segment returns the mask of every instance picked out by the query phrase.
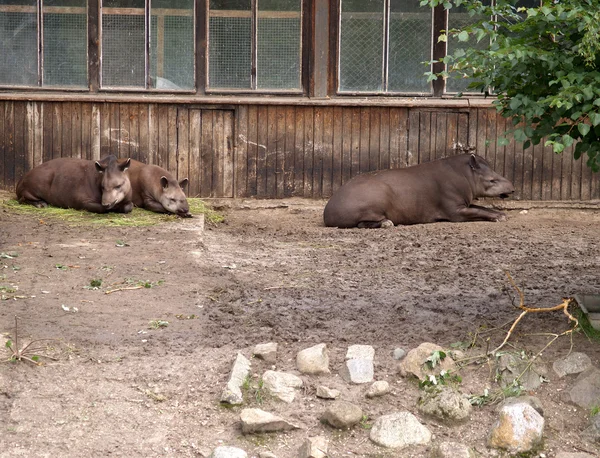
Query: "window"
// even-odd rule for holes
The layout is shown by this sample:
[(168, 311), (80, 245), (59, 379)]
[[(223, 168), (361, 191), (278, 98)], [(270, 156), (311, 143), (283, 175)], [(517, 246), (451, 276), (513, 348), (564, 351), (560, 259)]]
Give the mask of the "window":
[(209, 50), (208, 55), (208, 89), (251, 90), (279, 91), (286, 90), (297, 91), (301, 89), (302, 15), (301, 0), (264, 0), (252, 2), (248, 0), (210, 0), (209, 8), (208, 29)]
[(38, 2), (34, 0), (0, 0), (0, 86), (35, 86), (77, 88), (84, 88), (88, 85), (87, 68), (87, 0), (47, 0)]
[(340, 0), (339, 44), (338, 85), (339, 92), (396, 93), (430, 93), (431, 90), (424, 73), (428, 68), (422, 63), (431, 60), (432, 36), (432, 9), (419, 6), (419, 0)]
[(194, 0), (103, 0), (101, 16), (102, 41), (101, 48), (101, 87), (106, 88), (118, 88), (178, 90), (189, 90), (194, 88)]

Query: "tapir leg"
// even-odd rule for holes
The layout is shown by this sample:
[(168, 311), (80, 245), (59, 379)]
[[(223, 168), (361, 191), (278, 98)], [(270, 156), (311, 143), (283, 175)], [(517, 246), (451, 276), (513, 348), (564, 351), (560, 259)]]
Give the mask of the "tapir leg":
[(454, 221), (462, 222), (471, 221), (488, 221), (497, 222), (506, 220), (506, 216), (504, 213), (494, 210), (489, 209), (481, 206), (471, 205), (472, 206), (460, 208), (457, 213), (459, 219)]
[(386, 228), (393, 227), (394, 225), (392, 221), (388, 219), (384, 219), (380, 221), (362, 221), (357, 224), (358, 229), (359, 228)]
[(19, 199), (19, 203), (28, 204), (30, 204), (38, 208), (45, 208), (48, 206), (47, 202), (42, 199), (41, 199), (28, 191), (24, 191), (20, 197)]

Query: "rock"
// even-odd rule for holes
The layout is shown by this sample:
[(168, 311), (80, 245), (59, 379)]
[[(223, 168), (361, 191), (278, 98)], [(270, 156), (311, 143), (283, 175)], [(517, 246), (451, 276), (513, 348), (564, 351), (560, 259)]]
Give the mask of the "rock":
[(592, 442), (599, 443), (600, 441), (600, 415), (594, 415), (590, 420), (590, 425), (586, 429), (582, 431), (581, 436), (586, 439)]
[(346, 356), (346, 360), (340, 371), (342, 378), (348, 382), (358, 384), (365, 383), (369, 383), (373, 381), (374, 371), (373, 361), (375, 352), (373, 347), (366, 345), (354, 345), (349, 347)]
[(432, 434), (425, 426), (421, 424), (415, 416), (409, 412), (404, 411), (382, 416), (375, 421), (371, 430), (370, 439), (375, 443), (381, 446), (391, 448), (399, 448), (414, 445), (424, 445), (430, 443)]
[(260, 344), (256, 345), (254, 349), (253, 354), (256, 358), (261, 359), (268, 363), (275, 363), (277, 354), (278, 344), (272, 342), (270, 343)]
[(466, 358), (466, 354), (463, 351), (454, 349), (449, 351), (449, 356), (455, 361), (457, 361), (462, 360)]
[(386, 394), (390, 391), (389, 383), (386, 381), (375, 381), (371, 386), (367, 392), (366, 395), (367, 398), (372, 398), (382, 396)]
[(301, 387), (303, 384), (302, 380), (297, 376), (293, 374), (282, 372), (273, 371), (269, 370), (264, 373), (262, 378), (264, 383), (264, 389), (271, 395), (285, 402), (290, 403), (295, 399), (295, 389)]
[(235, 447), (227, 446), (220, 446), (215, 448), (209, 458), (246, 458), (248, 457), (247, 453), (243, 450)]
[(447, 441), (441, 443), (434, 448), (432, 452), (431, 458), (476, 458), (477, 456), (474, 450), (461, 443)]
[(251, 362), (240, 353), (238, 353), (233, 365), (229, 380), (221, 396), (221, 402), (233, 405), (239, 405), (243, 403), (243, 395), (241, 391), (241, 388), (249, 374)]
[(573, 352), (565, 357), (555, 361), (553, 364), (553, 369), (559, 378), (572, 374), (579, 374), (592, 366), (591, 359), (586, 354), (579, 352)]
[(456, 365), (452, 358), (447, 357), (442, 360), (432, 369), (427, 366), (426, 361), (435, 351), (443, 351), (443, 348), (433, 343), (423, 343), (416, 348), (409, 351), (404, 359), (400, 362), (399, 369), (400, 374), (404, 377), (410, 376), (414, 376), (421, 380), (425, 380), (429, 374), (438, 375), (442, 370), (451, 371), (456, 371)]
[(554, 458), (594, 458), (595, 455), (587, 454), (589, 453), (579, 452), (557, 452), (557, 453)]
[(329, 366), (329, 359), (326, 344), (320, 344), (303, 350), (298, 353), (296, 359), (296, 364), (298, 369), (301, 373), (313, 375), (327, 374), (330, 373)]
[(335, 401), (324, 413), (321, 419), (328, 424), (339, 429), (348, 429), (361, 421), (363, 414), (362, 410), (358, 406), (346, 401)]
[(340, 391), (335, 389), (331, 389), (324, 386), (317, 386), (316, 396), (323, 399), (335, 399), (339, 397), (340, 395)]
[(513, 384), (517, 377), (520, 377), (519, 384), (527, 391), (533, 391), (540, 387), (544, 379), (547, 375), (548, 371), (545, 365), (541, 359), (536, 359), (531, 366), (527, 369), (529, 362), (527, 359), (522, 359), (518, 354), (512, 353), (506, 353), (501, 355), (498, 361), (497, 373), (499, 377), (499, 383), (501, 387), (505, 388)]
[(600, 370), (596, 368), (592, 367), (578, 375), (573, 386), (565, 395), (566, 400), (586, 409), (590, 409), (597, 406), (600, 398)]
[(512, 454), (531, 452), (541, 445), (543, 436), (544, 422), (544, 418), (532, 407), (527, 403), (523, 402), (503, 406), (500, 410), (500, 416), (492, 428), (488, 440), (488, 444), (491, 448), (502, 449), (507, 451)]
[(401, 360), (406, 356), (406, 352), (404, 349), (400, 348), (396, 348), (393, 352), (393, 358), (396, 360)]
[(520, 403), (527, 403), (532, 407), (542, 416), (544, 416), (544, 412), (543, 407), (540, 400), (537, 397), (525, 395), (523, 396), (507, 398), (502, 402), (498, 409), (499, 412), (504, 405), (510, 405)]
[(282, 431), (286, 431), (296, 429), (300, 427), (287, 421), (282, 418), (260, 409), (252, 408), (249, 409), (245, 409), (241, 412), (240, 416), (242, 423), (242, 431), (244, 434), (259, 433)]
[(469, 420), (468, 419), (472, 411), (472, 407), (467, 397), (451, 386), (445, 385), (429, 389), (420, 396), (418, 403), (418, 410), (423, 413), (434, 417), (440, 420), (450, 422)]
[(299, 452), (299, 458), (327, 458), (328, 443), (328, 439), (322, 436), (315, 436), (317, 437), (308, 438), (304, 443), (301, 448)]

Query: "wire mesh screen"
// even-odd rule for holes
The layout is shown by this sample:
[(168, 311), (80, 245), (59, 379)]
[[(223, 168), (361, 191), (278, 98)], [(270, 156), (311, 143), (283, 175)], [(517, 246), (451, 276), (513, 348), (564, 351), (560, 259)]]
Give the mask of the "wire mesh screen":
[(44, 67), (43, 84), (47, 86), (87, 86), (87, 22), (85, 13), (81, 14), (66, 13), (54, 14), (44, 13), (43, 44)]
[(142, 8), (142, 14), (109, 14), (103, 13), (102, 18), (102, 86), (107, 87), (145, 87), (145, 22)]
[(424, 13), (411, 12), (407, 13), (390, 13), (389, 37), (388, 92), (430, 92), (430, 86), (424, 74), (430, 68), (422, 63), (431, 60), (431, 9), (426, 9)]
[(163, 86), (172, 85), (171, 89), (192, 89), (194, 86), (194, 41), (193, 18), (182, 16), (166, 16), (164, 19), (164, 52), (162, 73), (158, 70), (158, 77), (162, 77), (165, 81), (162, 82)]
[(300, 52), (301, 30), (300, 12), (297, 18), (265, 18), (259, 17), (258, 22), (257, 75), (257, 87), (261, 89), (300, 89)]
[(251, 17), (210, 17), (209, 24), (209, 88), (251, 88)]
[(37, 25), (37, 16), (35, 12), (36, 1), (31, 2), (22, 2), (21, 5), (31, 5), (32, 13), (0, 11), (0, 85), (19, 85), (38, 86), (38, 78)]

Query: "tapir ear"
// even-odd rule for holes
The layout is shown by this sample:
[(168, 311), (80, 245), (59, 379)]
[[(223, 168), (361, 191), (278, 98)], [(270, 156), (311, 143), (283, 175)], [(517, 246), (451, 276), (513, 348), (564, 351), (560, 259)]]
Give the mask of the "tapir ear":
[(475, 169), (479, 167), (475, 154), (471, 154), (469, 160), (469, 164), (472, 169)]
[(104, 172), (106, 167), (102, 165), (101, 165), (99, 161), (95, 161), (95, 167), (98, 173), (102, 173)]
[(163, 175), (160, 179), (161, 185), (163, 189), (169, 188), (168, 187), (168, 179), (164, 176)]
[(124, 172), (126, 170), (130, 167), (130, 164), (131, 160), (129, 157), (127, 160), (120, 164), (119, 165), (120, 170)]
[(189, 178), (184, 178), (179, 182), (179, 186), (183, 189), (187, 186), (189, 180), (187, 179)]

